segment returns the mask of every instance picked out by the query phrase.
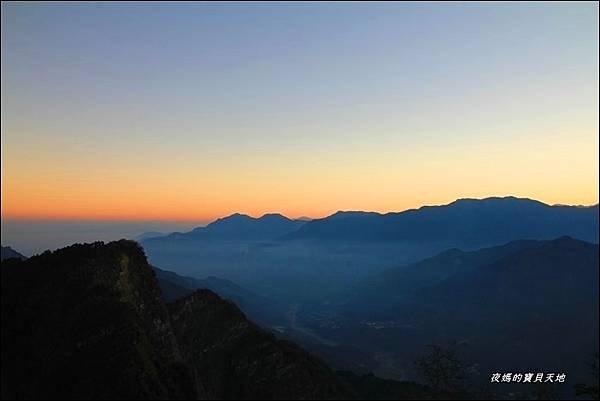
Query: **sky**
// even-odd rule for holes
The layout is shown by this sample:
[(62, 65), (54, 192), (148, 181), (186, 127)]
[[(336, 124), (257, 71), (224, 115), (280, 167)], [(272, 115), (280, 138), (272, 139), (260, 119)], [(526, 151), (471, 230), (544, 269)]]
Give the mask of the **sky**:
[(2, 219), (7, 220), (206, 221), (236, 212), (258, 216), (271, 211), (291, 216), (321, 217), (339, 210), (399, 211), (423, 205), (446, 204), (458, 198), (506, 195), (534, 198), (550, 204), (597, 204), (598, 200), (598, 3), (303, 3), (213, 3), (2, 3)]

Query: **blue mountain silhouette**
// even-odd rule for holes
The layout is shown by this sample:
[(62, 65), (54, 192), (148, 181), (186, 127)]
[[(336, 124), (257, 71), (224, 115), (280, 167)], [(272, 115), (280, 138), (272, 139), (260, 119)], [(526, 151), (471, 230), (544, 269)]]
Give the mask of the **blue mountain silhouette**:
[(440, 206), (426, 206), (416, 209), (385, 214), (357, 212), (339, 212), (325, 218), (308, 222), (293, 233), (286, 235), (285, 239), (347, 240), (369, 241), (439, 241), (465, 248), (470, 248), (503, 243), (518, 239), (550, 239), (565, 235), (590, 242), (598, 243), (598, 205), (586, 207), (557, 205), (553, 206), (531, 199), (508, 197), (494, 197), (483, 199), (460, 199), (449, 204)]

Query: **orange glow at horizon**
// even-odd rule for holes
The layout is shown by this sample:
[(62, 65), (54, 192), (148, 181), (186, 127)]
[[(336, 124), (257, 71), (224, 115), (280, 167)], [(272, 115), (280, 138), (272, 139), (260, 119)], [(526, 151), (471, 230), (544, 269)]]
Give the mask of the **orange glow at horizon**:
[[(206, 165), (193, 170), (187, 165), (170, 167), (146, 165), (142, 168), (133, 164), (115, 169), (94, 169), (92, 163), (84, 169), (66, 164), (62, 160), (46, 161), (44, 168), (32, 163), (20, 170), (9, 168), (14, 164), (9, 153), (5, 159), (2, 184), (2, 218), (23, 219), (153, 220), (160, 221), (209, 221), (237, 212), (257, 217), (267, 213), (280, 213), (292, 218), (307, 216), (313, 218), (324, 217), (339, 210), (400, 211), (427, 205), (446, 204), (460, 198), (483, 198), (491, 196), (512, 196), (532, 198), (550, 204), (592, 205), (598, 203), (598, 171), (590, 166), (597, 157), (597, 148), (584, 141), (571, 141), (569, 145), (551, 140), (544, 144), (535, 143), (535, 137), (528, 141), (523, 136), (519, 147), (503, 142), (487, 144), (494, 152), (470, 152), (463, 149), (460, 158), (453, 158), (460, 149), (430, 149), (410, 155), (388, 149), (360, 149), (327, 159), (321, 154), (315, 154), (275, 170), (253, 158), (252, 169), (248, 165), (230, 166), (205, 175)], [(539, 151), (530, 152), (534, 145)]]

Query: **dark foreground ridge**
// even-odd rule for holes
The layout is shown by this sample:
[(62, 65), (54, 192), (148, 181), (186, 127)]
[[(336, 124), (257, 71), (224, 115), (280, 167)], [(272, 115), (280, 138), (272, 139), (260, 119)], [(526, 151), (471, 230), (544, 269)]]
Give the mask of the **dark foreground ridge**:
[(148, 264), (143, 251), (135, 242), (123, 240), (109, 243), (77, 244), (25, 260), (11, 259), (3, 262), (1, 272), (2, 306), (2, 360), (1, 364), (2, 398), (45, 398), (224, 399), (346, 399), (355, 397), (353, 390), (322, 362), (292, 343), (280, 340), (249, 321), (237, 307), (208, 290), (200, 290), (168, 306), (164, 301), (153, 270)]
[(307, 398), (311, 399), (347, 397), (350, 393), (333, 372), (320, 361), (291, 342), (276, 339), (273, 335), (265, 331), (246, 319), (243, 313), (232, 303), (226, 302), (210, 290), (198, 290), (190, 296), (169, 305), (173, 327), (180, 342), (187, 363), (195, 368), (196, 381), (202, 385), (201, 392), (210, 398), (247, 399), (250, 394), (255, 399)]

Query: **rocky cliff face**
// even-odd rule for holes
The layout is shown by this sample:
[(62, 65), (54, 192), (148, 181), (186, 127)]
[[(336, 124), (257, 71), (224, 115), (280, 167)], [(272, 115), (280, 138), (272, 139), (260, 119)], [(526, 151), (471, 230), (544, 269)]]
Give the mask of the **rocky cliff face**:
[(308, 399), (313, 398), (347, 398), (353, 395), (329, 368), (296, 346), (279, 341), (247, 320), (237, 308), (209, 291), (199, 291), (168, 307), (164, 302), (153, 271), (136, 242), (124, 241), (76, 245), (21, 261), (14, 259), (3, 262), (1, 272), (2, 304), (2, 398), (133, 398), (137, 399), (276, 398)]

